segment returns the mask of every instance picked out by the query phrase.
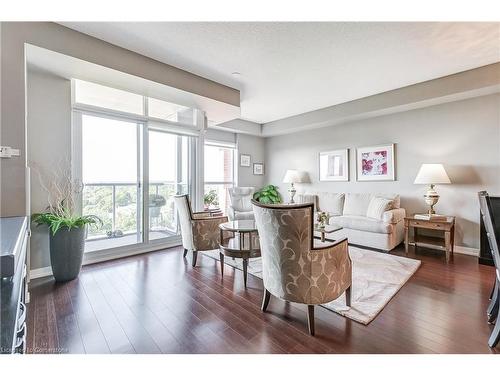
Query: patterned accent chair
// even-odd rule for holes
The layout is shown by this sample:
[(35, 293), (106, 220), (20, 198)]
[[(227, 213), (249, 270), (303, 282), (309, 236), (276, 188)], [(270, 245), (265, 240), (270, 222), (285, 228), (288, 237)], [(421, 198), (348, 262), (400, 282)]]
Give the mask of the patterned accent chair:
[(191, 206), (188, 195), (179, 195), (174, 197), (176, 209), (178, 213), (181, 230), (182, 240), (184, 251), (183, 256), (186, 257), (188, 250), (192, 250), (192, 266), (196, 266), (197, 254), (198, 251), (205, 251), (219, 249), (219, 224), (229, 221), (227, 217), (223, 216), (211, 217), (210, 213), (202, 212), (193, 212)]
[(254, 220), (254, 214), (252, 210), (252, 206), (251, 201), (256, 188), (250, 187), (235, 187), (228, 189), (230, 201), (229, 216), (230, 220)]
[(338, 298), (345, 292), (347, 307), (351, 302), (352, 267), (348, 251), (348, 242), (346, 238), (333, 242), (315, 242), (313, 234), (313, 203), (289, 205), (265, 205), (258, 202), (252, 201), (256, 224), (259, 233), (262, 258), (263, 280), (265, 288), (262, 305), (262, 311), (266, 311), (271, 294), (286, 301), (294, 302), (308, 305), (308, 325), (310, 334), (314, 336), (314, 306), (330, 302)]

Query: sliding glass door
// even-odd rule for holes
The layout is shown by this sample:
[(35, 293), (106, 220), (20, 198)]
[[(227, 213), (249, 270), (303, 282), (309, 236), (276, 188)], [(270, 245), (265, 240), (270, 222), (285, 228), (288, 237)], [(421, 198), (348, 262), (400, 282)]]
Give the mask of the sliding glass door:
[(153, 241), (164, 238), (174, 236), (178, 234), (178, 226), (173, 197), (177, 194), (186, 194), (190, 192), (188, 173), (189, 151), (190, 141), (189, 137), (155, 130), (149, 130), (148, 133), (149, 194), (148, 198), (149, 218), (149, 240)]
[(82, 114), (80, 127), (81, 143), (81, 180), (82, 184), (81, 207), (83, 215), (96, 215), (102, 220), (103, 224), (100, 228), (89, 227), (87, 237), (86, 252), (141, 243), (143, 239), (142, 234), (142, 217), (141, 144), (142, 125), (138, 123), (104, 117)]

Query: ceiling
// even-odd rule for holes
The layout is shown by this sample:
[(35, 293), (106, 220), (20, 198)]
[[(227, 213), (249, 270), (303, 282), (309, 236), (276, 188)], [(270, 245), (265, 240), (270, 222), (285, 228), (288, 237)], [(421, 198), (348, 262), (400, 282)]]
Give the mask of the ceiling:
[[(264, 123), (349, 101), (500, 61), (500, 23), (382, 23), (340, 22), (320, 23), (304, 22), (300, 23), (260, 22), (245, 23), (223, 22), (210, 23), (168, 22), (62, 22), (66, 26), (136, 52), (241, 90), (241, 118), (259, 123)], [(231, 72), (240, 72), (238, 77)]]

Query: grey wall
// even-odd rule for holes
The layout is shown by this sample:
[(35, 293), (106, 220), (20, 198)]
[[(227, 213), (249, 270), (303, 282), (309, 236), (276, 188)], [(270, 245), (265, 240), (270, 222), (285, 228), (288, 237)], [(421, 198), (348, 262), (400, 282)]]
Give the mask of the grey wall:
[[(265, 138), (242, 134), (237, 134), (238, 160), (237, 158), (238, 172), (238, 185), (243, 187), (246, 186), (252, 186), (258, 189), (264, 185), (266, 178), (267, 170), (267, 166), (265, 163)], [(239, 154), (247, 154), (251, 156), (251, 163), (250, 167), (241, 167)], [(253, 175), (253, 163), (264, 163), (264, 175)]]
[[(63, 168), (70, 169), (71, 147), (71, 84), (68, 80), (38, 71), (28, 70), (27, 81), (27, 133), (28, 163), (31, 169), (31, 209), (33, 213), (44, 211), (48, 205), (47, 196), (40, 183), (38, 172), (42, 174)], [(30, 245), (31, 251), (31, 262), (30, 267), (33, 269), (50, 266), (48, 239), (48, 232), (45, 226), (37, 227), (33, 226)]]
[[(439, 213), (457, 215), (456, 245), (479, 248), (479, 210), (477, 202), (477, 191), (484, 189), (500, 195), (500, 95), (496, 94), (450, 103), (304, 132), (267, 138), (265, 150), (267, 165), (266, 182), (279, 185), (282, 193), (286, 194), (287, 187), (281, 182), (286, 169), (297, 169), (309, 172), (312, 184), (303, 184), (298, 188), (308, 190), (342, 192), (395, 192), (401, 195), (402, 206), (410, 213), (425, 212), (425, 206), (422, 197), (426, 190), (425, 186), (412, 184), (421, 163), (443, 163), (453, 183), (436, 187), (441, 197), (436, 209)], [(357, 182), (355, 176), (355, 147), (381, 144), (396, 143), (396, 182)], [(350, 182), (318, 182), (318, 152), (342, 148), (350, 148)]]

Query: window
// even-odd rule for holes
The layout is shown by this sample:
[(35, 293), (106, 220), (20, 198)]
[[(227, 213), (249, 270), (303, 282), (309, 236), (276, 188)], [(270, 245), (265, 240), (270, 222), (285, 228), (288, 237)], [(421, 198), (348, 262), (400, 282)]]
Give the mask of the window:
[(160, 100), (152, 98), (148, 98), (148, 115), (154, 118), (161, 119), (173, 122), (186, 124), (189, 125), (196, 125), (196, 112), (194, 109)]
[(235, 150), (234, 146), (226, 145), (221, 145), (214, 143), (206, 142), (205, 146), (204, 161), (204, 176), (205, 180), (204, 189), (204, 202), (205, 208), (219, 208), (226, 214), (229, 206), (229, 199), (228, 188), (233, 188), (235, 179), (234, 172), (234, 158)]
[(140, 95), (112, 88), (89, 82), (78, 80), (74, 80), (74, 97), (76, 103), (93, 106), (140, 115), (144, 115), (143, 97)]
[(89, 252), (116, 248), (118, 252), (125, 247), (138, 247), (150, 244), (163, 244), (180, 239), (178, 222), (173, 197), (177, 194), (190, 194), (195, 205), (198, 201), (197, 194), (202, 195), (194, 182), (196, 178), (195, 160), (197, 143), (195, 137), (199, 135), (203, 124), (197, 124), (198, 119), (204, 119), (195, 109), (84, 81), (73, 80), (73, 154), (72, 161), (73, 177), (81, 182), (82, 189), (77, 202), (83, 214), (97, 215), (104, 224), (99, 228), (89, 227), (84, 251)]
[(153, 120), (182, 125), (196, 126), (198, 121), (198, 116), (199, 110), (162, 100), (141, 95), (85, 81), (74, 79), (74, 105), (77, 107), (82, 107), (86, 109), (93, 109), (109, 111), (117, 111), (121, 114), (129, 114)]

